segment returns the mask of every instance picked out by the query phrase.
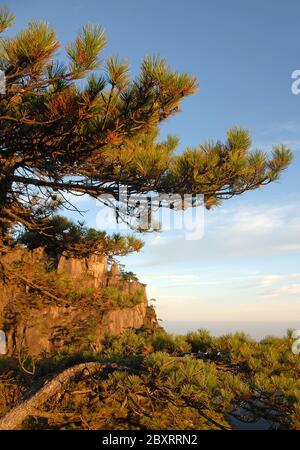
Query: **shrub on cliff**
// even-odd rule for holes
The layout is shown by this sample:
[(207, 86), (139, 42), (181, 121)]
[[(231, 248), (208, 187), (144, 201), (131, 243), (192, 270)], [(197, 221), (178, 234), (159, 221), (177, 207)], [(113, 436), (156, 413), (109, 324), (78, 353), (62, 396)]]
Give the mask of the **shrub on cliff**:
[(49, 255), (55, 256), (62, 254), (79, 257), (87, 257), (93, 254), (105, 255), (110, 258), (117, 256), (123, 256), (133, 252), (137, 252), (141, 250), (143, 246), (142, 241), (131, 235), (121, 236), (116, 233), (110, 236), (104, 231), (100, 231), (87, 227), (81, 222), (76, 223), (64, 217), (55, 214), (53, 217), (49, 218), (47, 226), (42, 234), (35, 230), (22, 230), (16, 237), (16, 243), (20, 243), (25, 245), (31, 250), (40, 247), (44, 247)]
[(142, 302), (145, 298), (145, 294), (142, 289), (138, 289), (132, 293), (121, 290), (113, 286), (111, 286), (106, 288), (101, 291), (99, 300), (99, 304), (107, 308), (108, 307), (130, 308), (135, 306)]

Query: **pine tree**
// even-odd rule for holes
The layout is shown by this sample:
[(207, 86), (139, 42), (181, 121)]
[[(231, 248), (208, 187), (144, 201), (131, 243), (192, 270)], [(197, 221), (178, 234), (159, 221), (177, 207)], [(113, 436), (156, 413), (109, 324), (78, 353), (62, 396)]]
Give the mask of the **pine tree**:
[[(2, 38), (0, 46), (0, 69), (5, 72), (6, 92), (0, 95), (0, 199), (1, 251), (5, 251), (10, 244), (9, 231), (13, 226), (19, 225), (43, 234), (49, 217), (57, 206), (69, 207), (66, 194), (89, 195), (98, 199), (103, 193), (118, 199), (119, 186), (127, 186), (128, 194), (150, 193), (167, 194), (203, 194), (206, 206), (210, 208), (220, 201), (260, 187), (276, 180), (291, 160), (291, 152), (283, 146), (274, 147), (271, 159), (260, 151), (250, 152), (251, 139), (248, 130), (233, 128), (228, 131), (226, 142), (210, 142), (185, 151), (180, 155), (174, 153), (179, 140), (171, 135), (164, 141), (159, 140), (159, 125), (178, 112), (183, 99), (197, 91), (197, 82), (194, 76), (172, 71), (163, 58), (146, 56), (143, 60), (140, 73), (134, 80), (130, 80), (128, 62), (109, 56), (102, 67), (99, 59), (107, 41), (101, 26), (85, 25), (76, 39), (66, 47), (66, 63), (60, 63), (55, 56), (60, 46), (54, 29), (43, 21), (34, 21), (14, 36)], [(14, 16), (3, 8), (0, 13), (0, 32), (2, 33), (13, 24)]]

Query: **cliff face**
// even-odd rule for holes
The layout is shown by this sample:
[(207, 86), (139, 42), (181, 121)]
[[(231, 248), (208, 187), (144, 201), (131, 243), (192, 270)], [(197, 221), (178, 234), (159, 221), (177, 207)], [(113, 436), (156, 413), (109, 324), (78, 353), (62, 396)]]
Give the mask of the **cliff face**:
[[(64, 303), (54, 301), (41, 294), (41, 302), (31, 302), (30, 291), (34, 291), (34, 286), (27, 284), (25, 280), (29, 278), (38, 270), (45, 271), (48, 263), (48, 258), (42, 247), (31, 252), (24, 248), (18, 248), (2, 259), (9, 267), (21, 267), (21, 276), (25, 279), (6, 277), (2, 277), (0, 284), (0, 330), (4, 331), (6, 338), (6, 353), (11, 356), (15, 356), (21, 353), (26, 355), (37, 356), (43, 352), (52, 353), (67, 345), (71, 345), (77, 348), (88, 347), (98, 351), (101, 347), (101, 341), (105, 336), (121, 334), (126, 328), (154, 328), (158, 327), (155, 311), (148, 304), (145, 286), (137, 281), (127, 281), (123, 279), (116, 264), (108, 271), (107, 261), (105, 257), (92, 255), (88, 258), (82, 259), (59, 257), (56, 271), (57, 276), (66, 277), (75, 290), (85, 289), (90, 293), (80, 300)], [(95, 292), (98, 296), (108, 288), (117, 290), (130, 298), (138, 295), (138, 302), (129, 307), (119, 306), (112, 306), (98, 301)]]

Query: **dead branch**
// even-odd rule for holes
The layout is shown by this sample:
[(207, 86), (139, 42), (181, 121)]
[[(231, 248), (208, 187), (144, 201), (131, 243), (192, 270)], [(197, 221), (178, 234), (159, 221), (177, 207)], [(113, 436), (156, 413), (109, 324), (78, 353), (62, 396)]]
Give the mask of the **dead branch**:
[(30, 370), (26, 369), (25, 364), (26, 360), (27, 362), (28, 357), (26, 355), (23, 359), (21, 356), (21, 352), (19, 350), (18, 359), (19, 363), (22, 370), (26, 373), (30, 375), (34, 375), (35, 373), (35, 362), (36, 361), (32, 360), (32, 370)]
[(94, 362), (90, 362), (88, 363), (82, 363), (67, 369), (57, 375), (51, 380), (47, 381), (42, 388), (33, 394), (27, 399), (23, 401), (6, 414), (0, 421), (0, 430), (9, 430), (18, 429), (26, 418), (31, 415), (35, 415), (36, 410), (40, 409), (43, 404), (54, 395), (63, 391), (68, 382), (76, 376), (87, 371), (88, 375), (92, 375), (101, 370), (108, 369), (106, 368), (123, 371), (131, 371), (131, 369), (125, 366), (118, 366), (115, 364), (106, 364)]

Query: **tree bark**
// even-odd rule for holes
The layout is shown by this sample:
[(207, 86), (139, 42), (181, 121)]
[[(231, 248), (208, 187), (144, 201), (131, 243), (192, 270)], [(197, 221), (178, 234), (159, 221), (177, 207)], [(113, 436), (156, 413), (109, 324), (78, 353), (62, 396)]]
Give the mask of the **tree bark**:
[(55, 394), (63, 390), (68, 382), (77, 375), (87, 370), (90, 376), (91, 375), (98, 371), (106, 368), (110, 368), (118, 370), (131, 370), (124, 366), (118, 366), (115, 364), (105, 364), (94, 362), (90, 362), (88, 363), (82, 363), (67, 369), (61, 373), (45, 383), (43, 387), (21, 403), (8, 412), (0, 421), (0, 430), (11, 430), (18, 429), (26, 418), (34, 413), (34, 411), (38, 409), (50, 398)]

